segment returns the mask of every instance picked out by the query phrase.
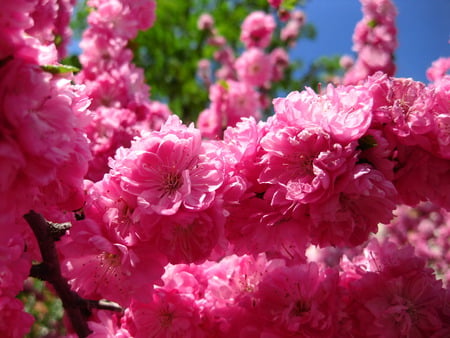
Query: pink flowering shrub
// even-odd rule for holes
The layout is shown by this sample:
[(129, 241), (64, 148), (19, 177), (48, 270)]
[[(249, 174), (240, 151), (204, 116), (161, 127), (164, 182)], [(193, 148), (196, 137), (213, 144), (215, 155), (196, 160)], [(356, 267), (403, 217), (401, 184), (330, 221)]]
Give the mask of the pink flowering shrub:
[[(431, 84), (393, 77), (392, 52), (396, 45), (395, 8), (389, 0), (362, 0), (364, 17), (357, 26), (354, 38), (358, 58), (354, 64), (342, 58), (342, 64), (349, 69), (341, 85), (328, 85), (316, 93), (309, 87), (272, 100), (274, 113), (264, 121), (262, 111), (270, 105), (266, 94), (274, 81), (281, 81), (289, 60), (285, 48), (270, 48), (278, 22), (270, 13), (255, 12), (246, 17), (241, 28), (242, 53), (237, 56), (215, 27), (214, 19), (206, 13), (199, 18), (198, 27), (215, 50), (216, 72), (213, 80), (211, 61), (204, 59), (199, 65), (199, 76), (207, 85), (210, 102), (195, 123), (186, 124), (169, 110), (166, 104), (150, 100), (142, 70), (133, 65), (129, 41), (155, 22), (155, 0), (90, 0), (89, 26), (82, 38), (81, 72), (74, 77), (68, 67), (55, 63), (63, 56), (67, 40), (55, 45), (56, 40), (71, 36), (67, 24), (73, 1), (33, 1), (0, 4), (0, 113), (0, 336), (23, 337), (34, 322), (17, 297), (28, 275), (46, 280), (62, 300), (69, 322), (67, 336), (118, 337), (442, 337), (450, 335), (448, 272), (450, 187), (449, 86), (445, 58), (437, 60), (428, 72)], [(288, 41), (295, 40), (305, 20), (305, 13), (293, 11), (281, 34)], [(268, 1), (279, 14), (284, 10), (282, 1)]]

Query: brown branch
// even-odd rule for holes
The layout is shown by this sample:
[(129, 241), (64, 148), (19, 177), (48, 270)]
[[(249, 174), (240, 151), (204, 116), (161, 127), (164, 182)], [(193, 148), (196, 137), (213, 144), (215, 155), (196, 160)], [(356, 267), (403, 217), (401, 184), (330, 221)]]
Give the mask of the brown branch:
[(39, 214), (32, 211), (23, 216), (31, 228), (38, 242), (43, 262), (32, 267), (31, 274), (47, 281), (51, 283), (60, 299), (71, 323), (74, 330), (80, 338), (88, 336), (91, 332), (88, 326), (87, 321), (90, 311), (86, 311), (89, 307), (84, 299), (70, 289), (66, 279), (62, 276), (56, 249), (54, 242), (55, 238), (50, 229), (51, 225)]

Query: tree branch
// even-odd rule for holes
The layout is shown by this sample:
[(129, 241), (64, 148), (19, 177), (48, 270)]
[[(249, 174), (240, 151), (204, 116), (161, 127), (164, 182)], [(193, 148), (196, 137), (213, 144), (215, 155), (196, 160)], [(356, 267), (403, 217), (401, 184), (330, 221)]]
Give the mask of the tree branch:
[(35, 276), (51, 283), (62, 302), (66, 312), (74, 330), (80, 338), (88, 336), (91, 332), (87, 323), (87, 318), (90, 311), (82, 311), (90, 308), (86, 305), (86, 301), (70, 289), (66, 279), (62, 276), (56, 249), (54, 242), (54, 232), (52, 235), (51, 226), (40, 214), (32, 211), (23, 216), (31, 228), (38, 242), (43, 262), (33, 266), (30, 273)]

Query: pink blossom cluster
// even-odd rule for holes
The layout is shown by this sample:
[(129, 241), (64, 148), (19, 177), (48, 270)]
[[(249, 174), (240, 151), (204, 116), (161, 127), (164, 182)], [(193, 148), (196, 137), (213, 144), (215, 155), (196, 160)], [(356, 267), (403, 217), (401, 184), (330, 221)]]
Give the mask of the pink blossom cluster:
[(65, 55), (65, 48), (71, 35), (69, 24), (72, 8), (75, 2), (74, 0), (20, 0), (18, 1), (3, 1), (1, 8), (2, 14), (0, 18), (0, 60), (12, 57), (19, 58), (28, 62), (39, 64), (49, 64), (54, 63)]
[(429, 81), (435, 82), (440, 80), (446, 76), (446, 75), (450, 75), (449, 73), (450, 71), (450, 57), (441, 57), (433, 62), (431, 66), (427, 69), (426, 74)]
[[(49, 13), (41, 12), (41, 3), (28, 2), (29, 6), (20, 8), (22, 12), (13, 14), (37, 24), (25, 32), (24, 27), (10, 32), (9, 38), (1, 41), (15, 41), (16, 45), (8, 45), (9, 50), (5, 49), (0, 68), (0, 166), (2, 174), (0, 180), (0, 218), (2, 235), (8, 236), (23, 231), (21, 217), (31, 209), (39, 210), (50, 217), (58, 217), (60, 210), (65, 212), (81, 208), (85, 199), (81, 185), (91, 156), (84, 133), (84, 128), (88, 122), (87, 109), (89, 102), (83, 87), (73, 85), (71, 73), (55, 74), (53, 70), (60, 66), (56, 64), (39, 64), (39, 60), (54, 60), (53, 48), (44, 48), (51, 38), (50, 34), (58, 17), (52, 9), (58, 8), (54, 2), (45, 3)], [(18, 52), (28, 44), (33, 47), (26, 56)], [(5, 32), (4, 27), (12, 27), (10, 23), (4, 21), (0, 27), (1, 32)], [(30, 36), (28, 42), (20, 40), (26, 35)], [(5, 13), (12, 9), (9, 5), (5, 4)]]
[[(198, 127), (202, 132), (202, 136), (214, 139), (223, 139), (223, 133), (227, 126), (234, 126), (241, 118), (252, 117), (258, 120), (262, 117), (261, 111), (269, 105), (268, 98), (265, 93), (271, 87), (272, 83), (283, 79), (285, 69), (289, 62), (286, 50), (280, 47), (273, 49), (269, 52), (269, 48), (276, 26), (276, 22), (273, 16), (262, 11), (256, 11), (247, 16), (242, 24), (240, 39), (245, 48), (240, 56), (236, 57), (233, 50), (227, 44), (225, 39), (217, 34), (212, 17), (203, 14), (199, 19), (198, 26), (208, 31), (210, 35), (210, 44), (220, 47), (215, 54), (215, 59), (221, 66), (216, 72), (217, 81), (213, 84), (210, 73), (211, 63), (204, 59), (199, 65), (199, 75), (209, 90), (210, 106), (201, 113), (198, 120)], [(300, 22), (299, 18), (296, 22)]]
[(292, 46), (293, 46), (298, 39), (300, 33), (306, 21), (306, 17), (304, 12), (300, 10), (295, 10), (290, 13), (289, 19), (286, 24), (282, 29), (280, 33), (280, 37), (282, 41), (285, 41)]
[(357, 24), (353, 36), (353, 49), (358, 56), (353, 66), (348, 70), (343, 79), (343, 84), (357, 84), (378, 71), (382, 71), (389, 76), (393, 76), (395, 72), (396, 68), (394, 61), (394, 52), (397, 46), (397, 31), (395, 23), (397, 12), (394, 3), (390, 0), (360, 0), (362, 6), (363, 18)]
[(336, 267), (328, 268), (316, 262), (288, 265), (284, 260), (267, 258), (265, 254), (240, 256), (230, 255), (217, 262), (207, 261), (200, 265), (190, 264), (168, 265), (162, 278), (163, 284), (155, 289), (150, 303), (135, 299), (122, 317), (99, 312), (97, 321), (89, 322), (95, 338), (108, 331), (110, 337), (163, 337), (172, 336), (195, 337), (361, 337), (443, 337), (450, 332), (450, 319), (446, 303), (449, 299), (446, 291), (435, 277), (431, 269), (425, 267), (425, 260), (414, 255), (412, 247), (398, 248), (392, 243), (380, 244), (375, 239), (366, 246), (361, 254), (349, 259), (344, 257)]
[(71, 85), (69, 76), (55, 76), (41, 69), (39, 65), (29, 63), (15, 57), (0, 68), (1, 113), (0, 117), (1, 147), (0, 218), (5, 225), (15, 221), (15, 217), (20, 217), (31, 209), (45, 210), (57, 206), (63, 210), (70, 211), (82, 207), (84, 198), (81, 186), (83, 178), (87, 170), (87, 162), (91, 157), (83, 131), (85, 120), (84, 113), (90, 102), (80, 87)]
[(87, 109), (89, 102), (83, 87), (72, 84), (73, 76), (56, 63), (58, 57), (56, 41), (59, 45), (58, 50), (62, 55), (69, 31), (67, 25), (71, 9), (69, 1), (3, 1), (0, 7), (0, 194), (0, 334), (6, 337), (23, 337), (29, 330), (33, 321), (32, 316), (24, 312), (22, 302), (14, 297), (22, 290), (23, 282), (29, 275), (32, 259), (40, 259), (33, 234), (21, 217), (33, 209), (53, 220), (63, 220), (69, 212), (81, 208), (84, 202), (83, 181), (91, 155), (84, 133), (84, 128), (88, 122)]
[(100, 180), (108, 170), (107, 163), (109, 157), (113, 156), (117, 148), (121, 146), (129, 146), (133, 137), (139, 135), (142, 130), (158, 129), (166, 118), (171, 114), (167, 105), (149, 99), (149, 87), (145, 84), (143, 70), (136, 67), (132, 62), (132, 51), (127, 47), (128, 41), (137, 35), (138, 30), (150, 28), (155, 19), (155, 0), (132, 0), (92, 0), (87, 2), (92, 9), (88, 18), (89, 27), (83, 34), (80, 45), (83, 50), (80, 59), (83, 69), (77, 76), (77, 81), (86, 85), (88, 93), (92, 100), (91, 109), (93, 113), (92, 123), (88, 126), (87, 131), (92, 153), (94, 157), (90, 164), (88, 178), (94, 180)]
[(404, 205), (398, 206), (395, 212), (396, 218), (382, 230), (382, 237), (393, 241), (399, 245), (405, 245), (409, 244), (414, 247), (416, 256), (425, 258), (429, 266), (436, 272), (437, 276), (443, 280), (444, 284), (448, 287), (450, 279), (450, 216), (447, 210), (441, 208), (429, 202), (424, 202), (414, 207)]

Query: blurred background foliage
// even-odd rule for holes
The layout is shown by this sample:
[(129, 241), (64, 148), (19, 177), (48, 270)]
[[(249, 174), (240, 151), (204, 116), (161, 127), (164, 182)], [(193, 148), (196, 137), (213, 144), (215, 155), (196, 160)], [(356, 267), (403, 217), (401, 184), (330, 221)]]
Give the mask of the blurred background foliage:
[(18, 297), (25, 305), (25, 311), (33, 315), (35, 320), (30, 332), (26, 337), (29, 338), (34, 338), (41, 337), (52, 338), (63, 337), (66, 333), (66, 331), (63, 319), (63, 308), (62, 303), (48, 287), (46, 282), (29, 277), (24, 283), (24, 288)]

